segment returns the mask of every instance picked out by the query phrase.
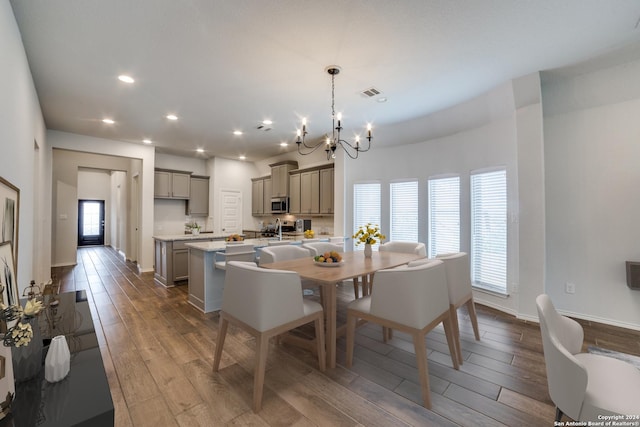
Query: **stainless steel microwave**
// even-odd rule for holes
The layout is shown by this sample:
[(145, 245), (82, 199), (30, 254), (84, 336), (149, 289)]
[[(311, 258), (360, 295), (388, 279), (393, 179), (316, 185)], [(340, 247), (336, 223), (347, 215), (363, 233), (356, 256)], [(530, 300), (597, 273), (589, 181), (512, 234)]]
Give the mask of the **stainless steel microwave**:
[(271, 212), (274, 213), (288, 213), (289, 205), (289, 198), (287, 197), (278, 197), (276, 198), (272, 198), (271, 201)]

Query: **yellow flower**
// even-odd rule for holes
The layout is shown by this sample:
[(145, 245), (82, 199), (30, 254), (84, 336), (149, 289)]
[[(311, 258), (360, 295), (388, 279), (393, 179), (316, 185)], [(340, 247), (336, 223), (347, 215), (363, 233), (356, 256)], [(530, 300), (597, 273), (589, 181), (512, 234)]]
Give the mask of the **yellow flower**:
[(352, 238), (356, 239), (356, 245), (359, 245), (360, 243), (371, 244), (376, 244), (379, 240), (380, 242), (387, 237), (380, 232), (379, 224), (373, 225), (370, 223), (368, 223), (364, 226), (360, 226), (358, 230), (352, 237)]

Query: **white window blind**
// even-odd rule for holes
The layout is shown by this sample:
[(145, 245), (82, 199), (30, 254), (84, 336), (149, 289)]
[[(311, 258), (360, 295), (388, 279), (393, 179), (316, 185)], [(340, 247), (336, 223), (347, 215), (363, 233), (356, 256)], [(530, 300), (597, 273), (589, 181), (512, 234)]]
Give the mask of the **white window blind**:
[(472, 217), (471, 258), (472, 278), (474, 285), (493, 291), (506, 294), (507, 290), (507, 194), (506, 169), (484, 173), (479, 173), (471, 176), (471, 213)]
[(460, 248), (460, 177), (435, 178), (428, 181), (428, 197), (429, 213), (428, 218), (429, 240), (429, 257), (434, 257), (439, 254), (459, 252)]
[[(354, 185), (354, 227), (353, 234), (355, 234), (360, 226), (364, 226), (368, 223), (379, 226), (381, 218), (381, 188), (380, 183), (359, 183)], [(354, 250), (364, 250), (364, 244), (356, 246), (354, 241)], [(378, 247), (377, 244), (373, 246)]]
[(405, 241), (418, 242), (418, 181), (407, 181), (405, 182), (395, 182), (390, 184), (390, 214), (391, 229), (390, 232), (389, 240), (400, 240)]

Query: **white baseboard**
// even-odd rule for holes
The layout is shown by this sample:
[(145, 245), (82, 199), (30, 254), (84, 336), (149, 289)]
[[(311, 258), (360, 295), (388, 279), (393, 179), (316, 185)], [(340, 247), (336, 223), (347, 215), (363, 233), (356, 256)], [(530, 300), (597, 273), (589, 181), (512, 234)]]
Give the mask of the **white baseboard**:
[(57, 263), (52, 265), (52, 267), (60, 267), (75, 266), (78, 264), (74, 262), (75, 263)]
[(566, 316), (592, 322), (633, 330), (640, 331), (640, 325), (636, 324), (629, 323), (596, 316), (591, 316), (572, 312), (564, 310), (558, 310), (558, 312)]

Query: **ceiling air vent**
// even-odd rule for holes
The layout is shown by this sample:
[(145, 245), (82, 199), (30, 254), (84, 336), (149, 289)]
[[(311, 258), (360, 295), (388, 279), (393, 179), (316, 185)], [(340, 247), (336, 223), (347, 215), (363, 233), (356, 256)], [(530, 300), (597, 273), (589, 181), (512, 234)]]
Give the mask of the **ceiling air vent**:
[(271, 125), (267, 125), (260, 123), (256, 128), (257, 130), (266, 131), (270, 131), (272, 129)]
[(374, 87), (370, 87), (370, 88), (363, 90), (361, 93), (363, 96), (369, 98), (374, 97), (380, 94), (382, 92)]

